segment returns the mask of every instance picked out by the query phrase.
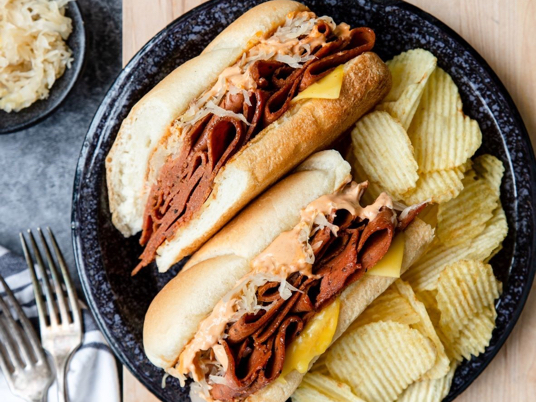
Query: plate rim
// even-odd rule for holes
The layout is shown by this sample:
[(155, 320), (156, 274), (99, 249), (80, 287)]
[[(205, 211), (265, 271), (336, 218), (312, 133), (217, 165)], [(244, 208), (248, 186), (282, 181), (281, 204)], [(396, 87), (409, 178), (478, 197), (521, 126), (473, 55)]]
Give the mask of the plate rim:
[[(134, 65), (141, 59), (143, 55), (166, 35), (172, 26), (187, 19), (193, 14), (197, 14), (218, 4), (220, 0), (210, 0), (183, 14), (169, 23), (149, 40), (131, 59), (116, 77), (95, 113), (84, 140), (78, 161), (73, 186), (71, 224), (72, 222), (72, 242), (77, 270), (79, 274), (84, 293), (98, 325), (109, 343), (114, 353), (123, 365), (127, 367), (132, 375), (146, 387), (156, 397), (160, 398), (158, 390), (152, 383), (147, 383), (124, 354), (115, 338), (106, 325), (97, 308), (89, 286), (87, 274), (81, 252), (81, 239), (78, 223), (77, 208), (80, 196), (80, 181), (89, 158), (89, 146), (94, 136), (101, 120), (105, 115), (111, 100), (112, 91), (116, 84), (124, 80)], [(404, 9), (417, 15), (438, 28), (464, 48), (486, 72), (494, 85), (499, 89), (499, 94), (507, 104), (512, 113), (512, 117), (520, 129), (520, 139), (526, 150), (526, 156), (529, 160), (530, 184), (530, 193), (528, 197), (536, 203), (536, 160), (530, 137), (520, 113), (508, 90), (483, 56), (459, 34), (436, 17), (416, 6), (401, 0), (365, 0), (365, 2), (374, 3), (383, 7), (396, 6)], [(536, 233), (532, 238), (532, 243), (527, 265), (529, 270), (518, 304), (512, 314), (511, 318), (490, 354), (489, 359), (481, 364), (473, 375), (459, 389), (456, 397), (463, 393), (482, 373), (496, 356), (503, 346), (517, 323), (529, 296), (536, 274)], [(536, 212), (532, 213), (532, 223), (536, 228)], [(450, 401), (454, 399), (446, 397), (443, 401)]]

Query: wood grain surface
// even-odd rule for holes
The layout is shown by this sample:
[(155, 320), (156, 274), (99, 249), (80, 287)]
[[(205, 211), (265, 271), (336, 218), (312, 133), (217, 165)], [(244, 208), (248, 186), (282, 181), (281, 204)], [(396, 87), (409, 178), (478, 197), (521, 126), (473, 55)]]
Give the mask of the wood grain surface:
[[(430, 13), (448, 25), (463, 37), (486, 59), (508, 89), (520, 111), (532, 139), (533, 147), (536, 141), (536, 0), (409, 0), (414, 4)], [(518, 323), (505, 345), (484, 373), (456, 400), (460, 402), (501, 402), (508, 401), (525, 402), (536, 401), (536, 285)], [(203, 2), (202, 0), (123, 0), (123, 63), (127, 62), (151, 37), (180, 15)], [(124, 402), (151, 402), (157, 400), (124, 369)]]

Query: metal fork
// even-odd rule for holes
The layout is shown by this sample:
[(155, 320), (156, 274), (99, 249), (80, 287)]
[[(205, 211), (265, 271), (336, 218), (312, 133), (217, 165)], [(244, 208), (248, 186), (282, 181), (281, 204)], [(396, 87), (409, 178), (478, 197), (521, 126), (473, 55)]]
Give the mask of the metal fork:
[[(6, 296), (0, 299), (0, 349), (0, 365), (7, 383), (13, 394), (31, 402), (41, 402), (52, 382), (54, 377), (38, 338), (31, 324), (1, 275), (0, 281)], [(9, 304), (15, 312), (20, 324), (18, 324), (10, 309)]]
[[(51, 230), (47, 229), (54, 253), (62, 275), (63, 285), (46, 240), (40, 228), (37, 229), (47, 261), (52, 280), (50, 279), (45, 267), (39, 250), (31, 230), (27, 230), (42, 282), (38, 280), (32, 258), (29, 251), (24, 236), (20, 234), (21, 241), (27, 263), (30, 271), (38, 312), (42, 344), (45, 350), (49, 352), (53, 359), (56, 367), (56, 375), (58, 386), (58, 401), (63, 402), (67, 401), (65, 377), (69, 360), (72, 355), (80, 345), (82, 340), (82, 320), (77, 297), (64, 259)], [(46, 308), (42, 288), (46, 297)], [(65, 287), (67, 295), (67, 300), (63, 288)]]

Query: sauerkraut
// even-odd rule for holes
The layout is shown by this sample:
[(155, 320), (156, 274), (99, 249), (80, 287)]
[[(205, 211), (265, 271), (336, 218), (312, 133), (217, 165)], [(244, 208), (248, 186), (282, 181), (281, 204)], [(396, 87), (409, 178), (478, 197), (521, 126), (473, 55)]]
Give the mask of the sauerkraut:
[(69, 0), (0, 0), (0, 109), (7, 112), (18, 111), (29, 106), (38, 100), (47, 98), (50, 90), (54, 83), (72, 63), (72, 52), (65, 42), (72, 31), (72, 20), (65, 16), (65, 7)]
[(204, 378), (197, 382), (192, 382), (190, 385), (190, 390), (189, 395), (192, 402), (210, 402), (214, 400), (211, 397), (209, 392), (211, 388), (208, 384)]
[(292, 291), (300, 291), (285, 280), (285, 279), (278, 276), (264, 273), (260, 273), (258, 274), (251, 274), (244, 279), (227, 297), (236, 297), (236, 302), (237, 310), (231, 319), (231, 321), (238, 321), (244, 314), (256, 314), (260, 309), (269, 310), (272, 306), (272, 304), (265, 306), (258, 304), (256, 293), (258, 288), (269, 282), (281, 282), (278, 291), (284, 300), (288, 300), (292, 295)]

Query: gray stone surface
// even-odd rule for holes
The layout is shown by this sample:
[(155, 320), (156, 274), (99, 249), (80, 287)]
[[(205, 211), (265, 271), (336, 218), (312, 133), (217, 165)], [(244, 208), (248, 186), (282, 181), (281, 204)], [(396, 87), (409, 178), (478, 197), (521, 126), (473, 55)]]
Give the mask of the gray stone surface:
[(21, 254), (18, 233), (28, 228), (44, 227), (49, 226), (53, 229), (75, 279), (78, 284), (72, 250), (70, 228), (71, 202), (73, 182), (77, 160), (86, 131), (101, 100), (121, 69), (121, 0), (78, 0), (85, 23), (87, 35), (87, 46), (86, 63), (78, 82), (64, 102), (53, 114), (37, 125), (17, 133), (0, 136), (0, 245)]

